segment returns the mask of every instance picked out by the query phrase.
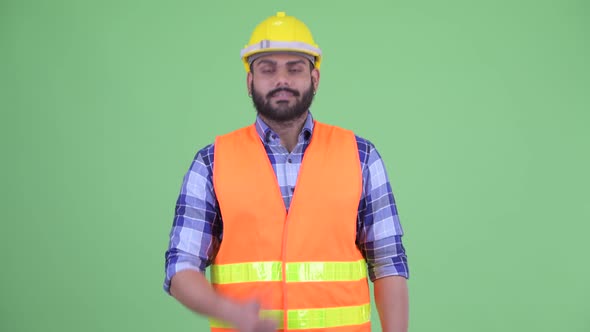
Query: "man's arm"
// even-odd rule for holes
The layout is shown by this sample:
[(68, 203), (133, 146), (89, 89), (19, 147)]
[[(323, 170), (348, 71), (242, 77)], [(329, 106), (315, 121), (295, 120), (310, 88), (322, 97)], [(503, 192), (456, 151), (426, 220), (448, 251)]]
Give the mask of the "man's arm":
[(215, 256), (220, 244), (222, 224), (212, 182), (213, 152), (213, 145), (209, 145), (197, 153), (191, 166), (184, 178), (180, 194), (177, 201), (174, 220), (170, 236), (169, 247), (166, 253), (166, 277), (164, 283), (164, 289), (187, 308), (196, 313), (221, 320), (231, 324), (241, 331), (247, 332), (254, 331), (274, 331), (276, 323), (258, 319), (259, 308), (256, 302), (239, 304), (219, 295), (209, 283), (204, 274), (206, 268)]
[(398, 276), (390, 276), (375, 280), (374, 285), (374, 293), (375, 301), (379, 315), (382, 329), (383, 332), (406, 332), (408, 329), (408, 319), (409, 315), (408, 304), (408, 292), (406, 278)]
[(369, 276), (374, 285), (374, 295), (383, 330), (389, 332), (407, 332), (408, 320), (408, 293), (406, 280), (409, 276), (407, 260), (402, 240), (403, 232), (398, 216), (395, 201), (384, 164), (378, 152), (370, 142), (357, 137), (363, 174), (363, 195), (359, 204), (357, 240), (358, 247), (367, 261)]
[(170, 294), (171, 280), (176, 274), (185, 270), (190, 270), (203, 272), (217, 253), (222, 233), (222, 223), (212, 183), (212, 173), (214, 146), (209, 145), (198, 152), (184, 178), (176, 204), (175, 213), (169, 240), (169, 246), (166, 252), (164, 290)]

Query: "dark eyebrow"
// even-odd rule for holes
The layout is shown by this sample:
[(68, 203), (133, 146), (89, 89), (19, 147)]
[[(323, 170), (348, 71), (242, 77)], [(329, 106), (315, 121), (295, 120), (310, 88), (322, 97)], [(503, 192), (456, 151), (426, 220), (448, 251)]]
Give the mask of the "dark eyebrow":
[(268, 59), (261, 59), (257, 61), (256, 62), (256, 66), (259, 66), (266, 63), (266, 64), (275, 65), (276, 65), (276, 62)]
[(305, 61), (301, 60), (293, 60), (295, 61), (291, 61), (287, 62), (287, 66), (293, 66), (297, 64), (305, 64)]

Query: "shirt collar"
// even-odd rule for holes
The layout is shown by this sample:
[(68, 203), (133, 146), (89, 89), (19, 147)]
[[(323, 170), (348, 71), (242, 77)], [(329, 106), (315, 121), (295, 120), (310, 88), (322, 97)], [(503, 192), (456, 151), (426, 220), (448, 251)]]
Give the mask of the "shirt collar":
[[(275, 143), (280, 144), (280, 139), (278, 135), (257, 115), (255, 125), (256, 130), (261, 140), (265, 143)], [(313, 132), (314, 122), (311, 112), (308, 112), (304, 125), (300, 134), (299, 135), (298, 143), (309, 143)]]

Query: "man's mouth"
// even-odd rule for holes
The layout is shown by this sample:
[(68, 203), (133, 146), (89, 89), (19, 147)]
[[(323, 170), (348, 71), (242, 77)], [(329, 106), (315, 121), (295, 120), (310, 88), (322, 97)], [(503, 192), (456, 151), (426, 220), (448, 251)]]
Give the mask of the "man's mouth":
[(283, 98), (292, 97), (293, 95), (293, 94), (287, 91), (281, 91), (279, 92), (274, 94), (273, 97)]
[(292, 96), (298, 97), (299, 93), (295, 90), (288, 88), (278, 88), (273, 90), (268, 94), (268, 98), (278, 97), (279, 98), (285, 98), (294, 97)]

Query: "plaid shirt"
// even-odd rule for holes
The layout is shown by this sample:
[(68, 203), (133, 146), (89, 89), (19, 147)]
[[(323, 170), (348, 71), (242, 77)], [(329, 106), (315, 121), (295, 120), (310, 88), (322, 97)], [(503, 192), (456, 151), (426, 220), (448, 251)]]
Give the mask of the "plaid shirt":
[[(212, 180), (214, 145), (208, 145), (197, 153), (183, 181), (175, 212), (168, 249), (166, 253), (164, 291), (169, 292), (171, 279), (175, 273), (186, 269), (197, 270), (203, 272), (212, 262), (220, 246), (223, 235), (222, 218), (214, 190)], [(396, 275), (408, 278), (408, 266), (404, 247), (401, 240), (403, 233), (391, 188), (382, 159), (371, 142), (356, 136), (362, 171), (363, 189), (358, 208), (356, 244), (367, 261), (369, 277), (373, 281), (382, 277)], [(258, 116), (255, 125), (276, 174), (285, 205), (289, 209), (303, 155), (310, 142), (313, 130), (313, 120), (310, 112), (298, 139), (298, 143), (290, 154), (280, 143), (280, 138)]]

